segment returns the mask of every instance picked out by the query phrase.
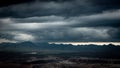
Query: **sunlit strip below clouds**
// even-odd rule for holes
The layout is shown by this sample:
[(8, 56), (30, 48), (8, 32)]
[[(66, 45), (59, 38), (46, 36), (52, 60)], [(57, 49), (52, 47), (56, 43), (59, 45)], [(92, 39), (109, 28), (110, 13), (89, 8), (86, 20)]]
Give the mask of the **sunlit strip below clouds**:
[(49, 44), (66, 44), (79, 45), (91, 45), (89, 44), (98, 45), (110, 45), (108, 44), (119, 45), (120, 47), (120, 42), (49, 42)]

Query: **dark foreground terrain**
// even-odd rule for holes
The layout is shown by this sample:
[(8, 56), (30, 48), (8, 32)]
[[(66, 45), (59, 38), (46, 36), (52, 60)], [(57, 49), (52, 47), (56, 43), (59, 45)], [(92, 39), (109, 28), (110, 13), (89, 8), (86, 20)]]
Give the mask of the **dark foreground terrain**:
[(107, 45), (100, 46), (94, 45), (88, 45), (74, 46), (69, 44), (65, 45), (61, 44), (57, 45), (58, 44), (39, 43), (25, 42), (21, 43), (4, 43), (0, 44), (0, 68), (120, 68), (120, 46), (116, 46), (111, 44)]
[(120, 68), (120, 63), (119, 65), (120, 61), (120, 60), (108, 59), (110, 60), (104, 59), (97, 59), (91, 58), (93, 59), (86, 58), (88, 59), (82, 58), (77, 58), (63, 59), (59, 58), (61, 59), (56, 60), (52, 59), (54, 60), (50, 59), (52, 60), (39, 60), (23, 63), (12, 63), (4, 62), (0, 62), (0, 68)]
[[(60, 54), (48, 54), (50, 55), (42, 54), (43, 55), (39, 54), (41, 55), (34, 53), (36, 52), (28, 53), (16, 53), (18, 54), (14, 53), (11, 53), (11, 56), (10, 54), (9, 56), (10, 53), (9, 51), (8, 57), (7, 55), (6, 58), (4, 54), (4, 58), (3, 56), (2, 58), (3, 54), (1, 55), (0, 64), (0, 68), (120, 68), (120, 59), (105, 58), (101, 58), (83, 57), (73, 56), (68, 56), (64, 55), (64, 56)], [(3, 53), (5, 54), (5, 52)], [(72, 55), (72, 53), (70, 54)]]

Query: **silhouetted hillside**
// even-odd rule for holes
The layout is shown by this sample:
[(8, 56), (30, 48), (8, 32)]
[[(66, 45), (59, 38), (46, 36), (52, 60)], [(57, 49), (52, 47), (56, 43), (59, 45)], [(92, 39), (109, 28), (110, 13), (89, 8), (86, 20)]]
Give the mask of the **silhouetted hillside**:
[(91, 45), (93, 44), (88, 45), (84, 45), (74, 46), (70, 44), (56, 44), (40, 43), (24, 42), (20, 43), (1, 43), (0, 46), (0, 51), (7, 51), (12, 52), (10, 51), (15, 52), (42, 52), (47, 53), (45, 52), (50, 53), (54, 53), (52, 54), (57, 53), (59, 53), (59, 55), (74, 56), (84, 56), (95, 57), (95, 56), (99, 57), (103, 57), (103, 56), (107, 58), (108, 57), (113, 57), (118, 58), (120, 57), (119, 53), (120, 55), (120, 46), (115, 46), (111, 44), (107, 45), (100, 46), (96, 45)]

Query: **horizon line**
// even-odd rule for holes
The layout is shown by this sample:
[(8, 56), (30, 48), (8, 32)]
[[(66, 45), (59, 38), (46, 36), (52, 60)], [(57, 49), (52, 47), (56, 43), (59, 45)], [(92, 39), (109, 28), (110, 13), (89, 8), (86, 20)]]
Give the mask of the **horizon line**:
[(100, 45), (109, 45), (107, 44), (119, 45), (120, 47), (120, 42), (47, 42), (50, 44), (66, 44), (79, 45), (87, 45), (91, 44)]

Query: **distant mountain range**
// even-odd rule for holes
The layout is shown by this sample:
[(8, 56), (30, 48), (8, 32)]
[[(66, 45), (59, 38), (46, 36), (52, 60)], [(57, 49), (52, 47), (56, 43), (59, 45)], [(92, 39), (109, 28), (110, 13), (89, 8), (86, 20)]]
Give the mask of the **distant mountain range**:
[(65, 53), (69, 54), (70, 56), (72, 52), (72, 55), (80, 55), (87, 56), (91, 55), (95, 56), (95, 55), (99, 56), (103, 56), (116, 57), (120, 57), (120, 46), (116, 46), (111, 44), (107, 45), (100, 46), (96, 45), (91, 45), (93, 44), (87, 45), (82, 45), (76, 46), (69, 44), (56, 44), (40, 43), (24, 42), (20, 42), (22, 43), (1, 43), (0, 46), (0, 51), (4, 51), (15, 52), (42, 52), (46, 53), (45, 52), (57, 53), (61, 54), (59, 53), (64, 53), (64, 55), (66, 55)]
[(100, 51), (104, 51), (102, 52), (107, 51), (120, 51), (120, 46), (116, 46), (112, 44), (100, 46), (91, 44), (89, 45), (83, 45), (75, 46), (71, 44), (55, 44), (41, 43), (34, 43), (27, 41), (28, 42), (14, 43), (1, 43), (0, 46), (0, 51), (38, 51), (49, 50), (54, 51), (52, 50), (65, 51), (70, 51), (74, 52), (85, 51), (92, 51), (90, 52), (94, 51), (92, 52), (96, 51), (94, 52)]

